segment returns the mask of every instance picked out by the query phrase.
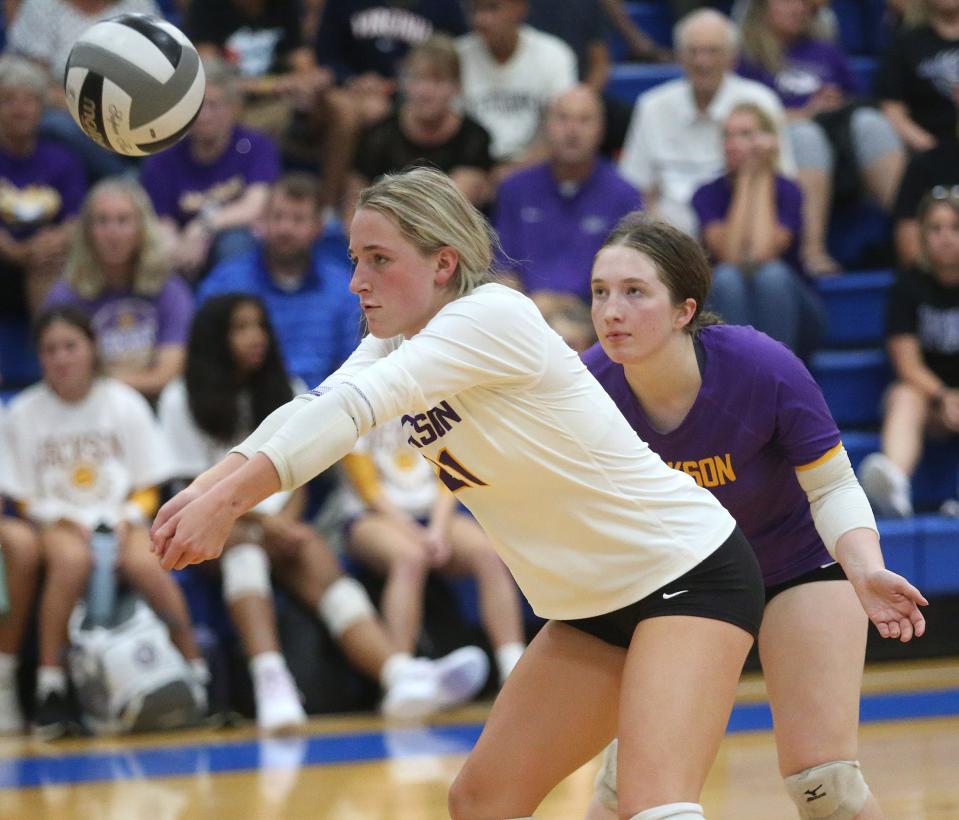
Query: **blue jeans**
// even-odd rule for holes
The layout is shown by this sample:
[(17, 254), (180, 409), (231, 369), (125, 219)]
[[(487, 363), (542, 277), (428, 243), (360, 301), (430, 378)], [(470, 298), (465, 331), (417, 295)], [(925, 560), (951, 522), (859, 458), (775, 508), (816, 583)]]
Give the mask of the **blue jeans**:
[(729, 324), (750, 325), (783, 343), (801, 357), (807, 356), (816, 348), (825, 331), (825, 309), (817, 293), (792, 269), (779, 259), (760, 265), (749, 274), (733, 264), (720, 264), (715, 267), (707, 307), (717, 313)]

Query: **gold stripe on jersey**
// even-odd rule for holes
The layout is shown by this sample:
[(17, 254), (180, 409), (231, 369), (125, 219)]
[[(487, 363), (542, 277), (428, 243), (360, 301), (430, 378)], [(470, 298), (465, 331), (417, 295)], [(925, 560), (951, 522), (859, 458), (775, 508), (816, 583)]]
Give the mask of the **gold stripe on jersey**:
[(841, 441), (838, 444), (828, 450), (821, 456), (812, 462), (807, 464), (795, 467), (794, 469), (798, 471), (803, 471), (813, 469), (819, 466), (832, 458), (844, 449)]

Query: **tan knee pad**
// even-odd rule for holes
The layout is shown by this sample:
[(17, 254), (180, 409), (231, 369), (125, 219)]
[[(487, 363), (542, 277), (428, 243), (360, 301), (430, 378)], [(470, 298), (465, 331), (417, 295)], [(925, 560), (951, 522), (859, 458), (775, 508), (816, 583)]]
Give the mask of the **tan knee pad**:
[(785, 783), (790, 796), (798, 808), (800, 816), (806, 820), (852, 820), (861, 812), (869, 795), (869, 790), (862, 775), (858, 761), (832, 761), (785, 778)]
[(604, 750), (602, 763), (594, 782), (595, 793), (605, 807), (618, 813), (617, 772), (617, 762), (618, 740), (614, 739)]

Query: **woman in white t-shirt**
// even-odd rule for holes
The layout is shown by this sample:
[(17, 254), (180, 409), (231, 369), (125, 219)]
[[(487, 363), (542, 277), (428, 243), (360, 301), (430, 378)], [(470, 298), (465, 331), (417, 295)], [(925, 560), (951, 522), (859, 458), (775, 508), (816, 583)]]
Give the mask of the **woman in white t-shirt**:
[[(0, 608), (0, 735), (20, 733), (23, 729), (24, 721), (18, 695), (17, 674), (21, 644), (33, 604), (39, 568), (39, 551), (36, 534), (27, 522), (4, 514), (0, 507), (0, 598), (6, 597), (6, 605)], [(12, 474), (8, 448), (5, 444), (4, 409), (0, 404), (0, 505), (3, 495), (8, 495)]]
[(36, 322), (35, 337), (44, 381), (20, 393), (9, 406), (7, 443), (14, 463), (10, 494), (24, 505), (25, 514), (39, 527), (45, 575), (39, 610), (39, 662), (34, 732), (48, 740), (63, 734), (69, 726), (63, 658), (67, 643), (67, 623), (74, 606), (84, 593), (93, 565), (90, 534), (101, 524), (112, 528), (117, 542), (117, 573), (140, 592), (169, 627), (172, 640), (202, 680), (207, 672), (196, 644), (185, 597), (172, 576), (160, 568), (150, 554), (148, 524), (159, 502), (158, 485), (170, 478), (168, 463), (157, 423), (146, 400), (132, 388), (112, 378), (99, 376), (94, 332), (85, 313), (67, 306), (43, 312)]
[[(554, 786), (593, 757), (619, 731), (619, 802), (623, 818), (702, 820), (698, 798), (728, 720), (743, 662), (759, 628), (763, 603), (761, 572), (750, 547), (720, 503), (690, 477), (665, 465), (636, 435), (610, 398), (525, 296), (490, 280), (492, 230), (445, 176), (431, 169), (418, 169), (379, 180), (361, 194), (350, 231), (350, 253), (356, 265), (350, 287), (359, 297), (370, 332), (347, 362), (315, 390), (274, 412), (243, 444), (160, 510), (152, 543), (164, 567), (183, 566), (217, 556), (237, 516), (277, 490), (299, 485), (352, 450), (359, 436), (399, 415), (413, 445), (430, 460), (487, 532), (536, 612), (550, 620), (535, 637), (500, 692), (481, 736), (449, 791), (452, 817), (528, 817)], [(690, 244), (679, 231), (658, 225), (662, 254), (675, 255)], [(680, 263), (707, 265), (697, 248), (681, 256)], [(922, 619), (913, 604), (894, 617)], [(685, 304), (676, 311), (688, 322), (692, 308)]]
[[(353, 665), (383, 685), (382, 711), (389, 717), (420, 717), (473, 696), (486, 680), (489, 665), (480, 648), (468, 646), (434, 663), (418, 658), (392, 643), (362, 585), (345, 574), (323, 540), (302, 518), (306, 502), (305, 489), (271, 495), (235, 523), (220, 562), (224, 596), (248, 658), (255, 699), (258, 726), (271, 733), (306, 721), (295, 684), (280, 649), (272, 596), (271, 575), (321, 619)], [(169, 385), (160, 396), (159, 415), (177, 478), (192, 480), (215, 464), (269, 413), (292, 398), (294, 389), (284, 367), (279, 346), (262, 303), (253, 296), (237, 293), (210, 298), (197, 313), (190, 334), (185, 376)]]
[(424, 588), (431, 568), (451, 577), (472, 576), (477, 580), (481, 619), (494, 651), (500, 683), (505, 681), (526, 647), (519, 598), (509, 573), (481, 528), (471, 516), (458, 511), (455, 496), (443, 488), (432, 465), (411, 446), (399, 420), (392, 420), (365, 435), (341, 464), (345, 474), (337, 499), (341, 516), (345, 519), (346, 548), (350, 555), (386, 579), (380, 604), (387, 627), (395, 644), (408, 653), (414, 650), (422, 627)]

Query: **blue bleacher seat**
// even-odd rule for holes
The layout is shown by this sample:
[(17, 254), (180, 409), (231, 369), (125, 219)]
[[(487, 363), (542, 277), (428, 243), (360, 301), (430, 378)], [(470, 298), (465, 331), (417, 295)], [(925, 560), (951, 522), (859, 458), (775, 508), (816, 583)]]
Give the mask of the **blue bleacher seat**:
[(669, 4), (665, 2), (626, 2), (626, 9), (629, 16), (636, 26), (661, 46), (668, 48), (672, 48), (672, 32), (674, 21), (672, 10)]
[(884, 340), (885, 316), (888, 290), (895, 278), (894, 272), (889, 270), (857, 272), (831, 278), (820, 278), (815, 284), (827, 308), (827, 334), (823, 344), (829, 347), (862, 347), (882, 344)]
[(857, 55), (869, 53), (871, 38), (866, 28), (869, 22), (864, 7), (864, 0), (831, 0), (831, 7), (836, 16), (838, 24), (838, 41), (848, 55)]
[(875, 57), (869, 56), (859, 56), (850, 58), (850, 66), (858, 81), (863, 94), (866, 96), (871, 96), (873, 91), (875, 78), (878, 68), (878, 61)]
[(959, 519), (940, 516), (918, 516), (916, 520), (920, 550), (920, 561), (916, 583), (925, 594), (948, 593), (954, 594), (959, 591)]
[(879, 433), (871, 431), (842, 430), (841, 434), (843, 443), (854, 469), (858, 469), (859, 464), (865, 456), (878, 450), (880, 446)]
[(0, 383), (5, 390), (14, 390), (27, 386), (38, 380), (40, 376), (39, 364), (34, 352), (29, 323), (26, 319), (2, 318), (0, 322), (0, 378)]
[(810, 370), (822, 389), (834, 418), (840, 426), (867, 426), (879, 424), (881, 397), (891, 378), (891, 373), (885, 352), (879, 349), (844, 351), (826, 350), (813, 354), (810, 363)]
[(914, 584), (926, 595), (959, 593), (959, 519), (937, 515), (918, 515), (909, 520), (879, 520), (879, 527), (884, 557), (888, 568), (904, 576)]
[(959, 440), (928, 440), (921, 461), (912, 482), (913, 503), (917, 510), (937, 510), (944, 500), (957, 497), (957, 466), (959, 466)]
[(169, 21), (175, 25), (182, 26), (182, 14), (177, 4), (176, 0), (158, 0), (158, 5), (163, 16)]
[(884, 559), (888, 569), (902, 575), (915, 584), (921, 585), (920, 576), (922, 572), (922, 557), (918, 518), (900, 520), (892, 519), (883, 519), (878, 522)]
[(640, 94), (663, 82), (676, 79), (682, 76), (682, 72), (679, 66), (674, 64), (618, 64), (613, 66), (606, 89), (608, 94), (628, 104), (632, 105)]
[(828, 228), (827, 246), (833, 257), (848, 271), (889, 265), (894, 257), (892, 238), (893, 233), (891, 219), (877, 204), (866, 198), (833, 202)]

